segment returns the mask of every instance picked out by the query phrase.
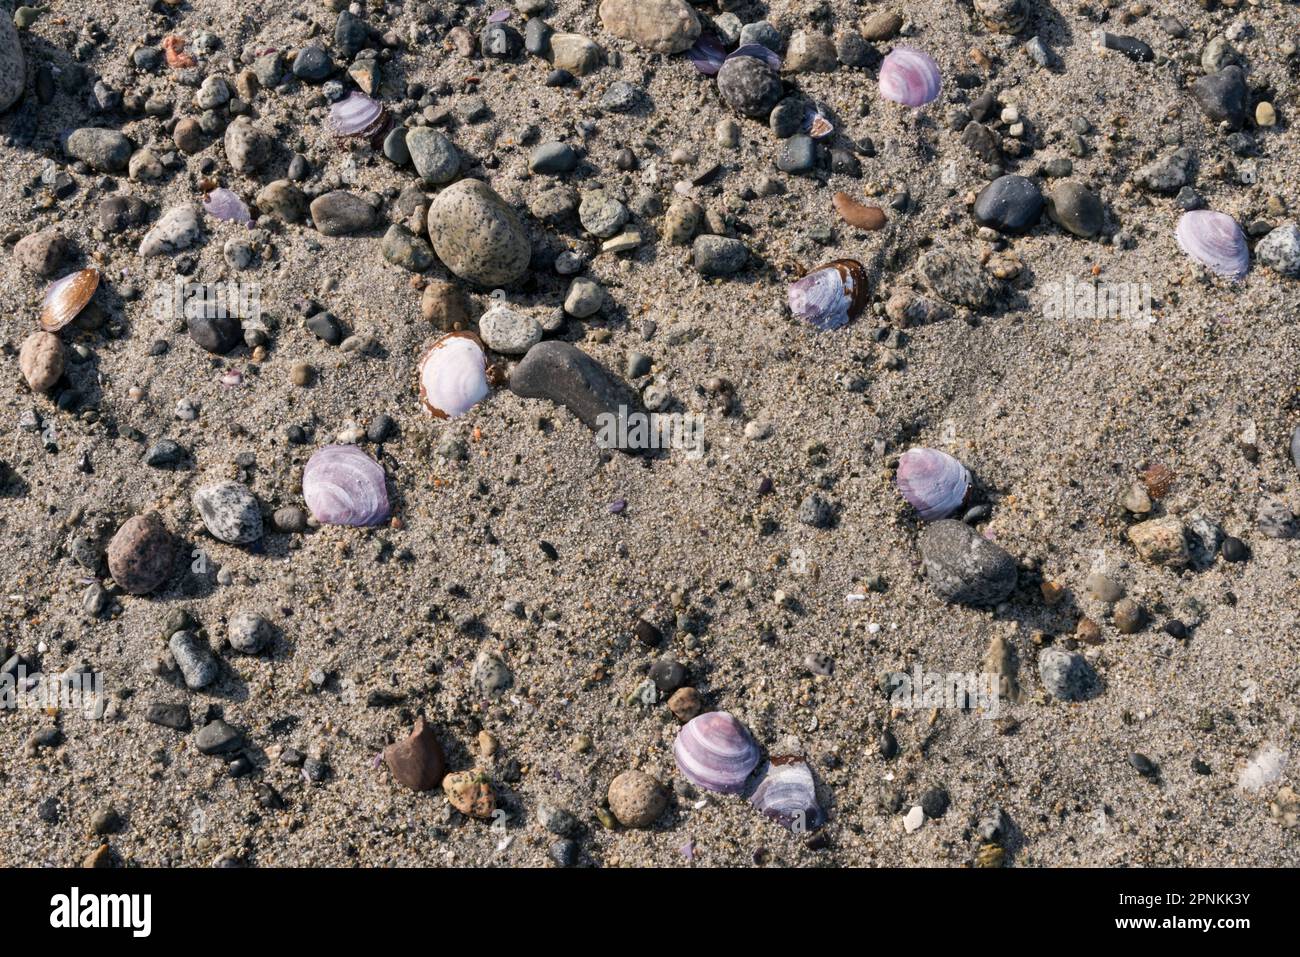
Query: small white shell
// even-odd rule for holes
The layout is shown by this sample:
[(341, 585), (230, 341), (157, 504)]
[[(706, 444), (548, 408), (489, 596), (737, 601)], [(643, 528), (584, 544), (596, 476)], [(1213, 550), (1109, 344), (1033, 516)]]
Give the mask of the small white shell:
[(455, 332), (440, 336), (421, 357), (418, 366), (419, 397), (423, 405), (435, 418), (455, 418), (461, 416), (489, 394), (486, 359), (482, 345), (477, 337), (468, 332)]

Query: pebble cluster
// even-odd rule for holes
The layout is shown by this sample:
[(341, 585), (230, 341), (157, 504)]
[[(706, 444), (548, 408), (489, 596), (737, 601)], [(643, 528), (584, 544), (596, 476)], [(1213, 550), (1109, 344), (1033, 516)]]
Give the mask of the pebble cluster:
[[(506, 860), (518, 839), (556, 866), (617, 863), (668, 841), (678, 861), (767, 861), (833, 852), (863, 864), (861, 817), (878, 814), (898, 841), (943, 828), (928, 858), (990, 868), (1034, 857), (1026, 828), (929, 749), (1014, 731), (1052, 708), (1080, 713), (1150, 679), (1117, 645), (1144, 642), (1166, 659), (1196, 656), (1210, 616), (1197, 582), (1215, 579), (1229, 608), (1259, 568), (1280, 569), (1294, 599), (1300, 450), (1295, 364), (1266, 425), (1237, 433), (1230, 452), (1260, 471), (1245, 512), (1212, 509), (1214, 478), (1181, 473), (1168, 441), (1115, 438), (1126, 457), (1093, 477), (1109, 507), (1069, 526), (1098, 556), (1066, 555), (1032, 527), (1049, 508), (1021, 463), (945, 430), (915, 380), (951, 401), (971, 375), (928, 365), (915, 340), (958, 327), (975, 340), (1009, 314), (1033, 323), (1060, 248), (1082, 244), (1121, 278), (1126, 255), (1164, 261), (1157, 312), (1176, 313), (1181, 290), (1228, 312), (1242, 294), (1286, 302), (1269, 321), (1288, 324), (1300, 295), (1300, 238), (1294, 170), (1298, 37), (1258, 37), (1248, 3), (1203, 1), (1182, 18), (1123, 3), (1071, 4), (1072, 42), (1040, 0), (960, 3), (962, 54), (931, 18), (828, 1), (795, 6), (651, 0), (472, 2), (301, 2), (299, 38), (219, 22), (172, 0), (155, 0), (137, 25), (104, 31), (95, 14), (24, 6), (0, 16), (0, 106), (6, 150), (40, 169), (5, 208), (12, 272), (4, 348), (13, 436), (0, 467), (6, 502), (76, 501), (23, 532), (33, 509), (0, 524), (28, 553), (0, 617), (2, 674), (80, 676), (147, 653), (150, 673), (116, 681), (92, 709), (158, 789), (197, 752), (214, 781), (239, 779), (247, 826), (163, 852), (132, 841), (153, 805), (99, 807), (86, 865), (192, 860), (195, 846), (219, 865), (252, 863), (341, 789), (370, 793), (396, 856), (453, 862), (462, 837), (472, 861)], [(681, 583), (619, 580), (623, 604), (587, 615), (633, 537), (568, 549), (535, 535), (519, 565), (547, 570), (527, 603), (508, 584), (512, 528), (563, 527), (564, 508), (538, 491), (534, 515), (519, 520), (521, 494), (581, 465), (611, 494), (595, 508), (612, 525), (647, 507), (616, 487), (633, 469), (666, 497), (682, 457), (643, 438), (598, 450), (589, 435), (621, 412), (703, 415), (705, 467), (718, 476), (717, 509), (751, 536), (754, 568), (718, 567), (706, 528), (683, 530), (672, 555)], [(790, 461), (754, 394), (719, 374), (691, 385), (671, 359), (710, 327), (754, 322), (807, 346), (824, 367), (791, 373), (796, 397), (813, 374), (857, 435), (857, 460), (812, 439)], [(1217, 716), (1206, 711), (1186, 769), (1129, 747), (1113, 763), (1154, 789), (1172, 775), (1212, 776), (1281, 828), (1295, 825), (1300, 799), (1282, 782), (1297, 726), (1252, 715), (1236, 751), (1211, 736)], [(1107, 105), (1057, 117), (1016, 90), (1021, 76), (1079, 62), (1122, 84), (1167, 84), (1193, 144)], [(897, 708), (886, 680), (914, 664), (995, 674), (1002, 717)], [(298, 281), (294, 300), (157, 315), (158, 288)], [(961, 662), (891, 639), (857, 608), (980, 635)], [(44, 712), (0, 780), (51, 766), (81, 731), (58, 711)], [(639, 744), (604, 748), (582, 710), (590, 694), (633, 721)], [(875, 670), (833, 705), (835, 732), (814, 712), (848, 677), (828, 650), (864, 646)], [(878, 553), (825, 569), (840, 537), (874, 521)], [(1047, 776), (1032, 785), (1044, 821), (1081, 813)], [(808, 614), (824, 623), (790, 663), (762, 666)], [(581, 118), (562, 132), (538, 104), (541, 90), (575, 105)], [(475, 569), (441, 559), (462, 536), (493, 557)], [(716, 293), (727, 314), (692, 317), (673, 296)], [(632, 301), (640, 271), (673, 274), (673, 290)], [(511, 753), (509, 739), (534, 722), (551, 755)], [(728, 627), (755, 647), (753, 663), (732, 660), (715, 642)], [(307, 733), (304, 703), (334, 696), (344, 709)], [(581, 807), (547, 800), (550, 778), (580, 781)], [(368, 312), (367, 285), (402, 297), (402, 315)], [(346, 392), (378, 383), (389, 405), (364, 414)], [(569, 682), (561, 704), (538, 702), (543, 669)], [(790, 347), (776, 341), (742, 362), (783, 367)], [(799, 725), (773, 719), (773, 695), (807, 708)], [(68, 799), (49, 787), (39, 815), (56, 824)], [(422, 56), (449, 70), (432, 86), (412, 77)], [(485, 431), (526, 436), (490, 460)], [(801, 238), (774, 242), (787, 198)], [(397, 635), (367, 631), (397, 608), (408, 623)], [(436, 496), (454, 497), (460, 521), (429, 517)], [(1279, 665), (1295, 680), (1295, 615)], [(1270, 330), (1260, 347), (1300, 351)]]

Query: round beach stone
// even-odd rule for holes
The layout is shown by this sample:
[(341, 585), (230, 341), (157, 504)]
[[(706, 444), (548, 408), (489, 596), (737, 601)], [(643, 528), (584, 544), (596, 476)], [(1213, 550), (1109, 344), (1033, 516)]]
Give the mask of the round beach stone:
[(406, 147), (417, 172), (427, 184), (440, 185), (453, 180), (460, 170), (461, 159), (456, 147), (444, 134), (428, 127), (417, 127), (408, 131), (406, 135)]
[(713, 235), (701, 235), (695, 239), (692, 249), (693, 266), (703, 275), (711, 277), (731, 275), (741, 270), (748, 260), (748, 249), (740, 240)]
[(1037, 185), (1025, 177), (1012, 174), (1000, 177), (989, 184), (978, 194), (972, 212), (977, 223), (1005, 233), (1021, 233), (1029, 230), (1038, 222), (1043, 206), (1043, 197)]
[(245, 174), (253, 174), (262, 168), (270, 158), (274, 147), (274, 140), (269, 134), (257, 127), (246, 117), (239, 117), (227, 128), (224, 138), (224, 147), (227, 159), (236, 171)]
[(267, 647), (273, 636), (273, 629), (269, 621), (259, 614), (248, 612), (240, 612), (231, 619), (228, 627), (227, 636), (231, 646), (237, 651), (252, 655), (258, 654)]
[(114, 581), (127, 592), (137, 595), (147, 594), (157, 588), (169, 577), (175, 553), (175, 541), (157, 513), (151, 512), (128, 519), (118, 530), (107, 547), (107, 560), (109, 571)]
[(955, 520), (942, 520), (925, 526), (919, 537), (919, 547), (926, 576), (935, 592), (945, 601), (973, 605), (992, 605), (1006, 599), (1015, 587), (1018, 576), (1015, 560), (1010, 554), (984, 537), (969, 525)]
[(1256, 246), (1255, 253), (1259, 262), (1284, 276), (1291, 278), (1300, 278), (1300, 228), (1294, 222), (1275, 227)]
[(98, 172), (119, 173), (126, 169), (132, 153), (132, 146), (129, 139), (119, 131), (100, 128), (86, 127), (75, 130), (69, 135), (65, 145), (65, 151), (70, 157), (82, 161)]
[(542, 339), (543, 331), (540, 324), (532, 316), (519, 312), (499, 303), (486, 311), (479, 319), (479, 333), (485, 344), (494, 351), (507, 355), (521, 355)]
[(13, 21), (8, 15), (0, 15), (0, 112), (7, 110), (16, 103), (23, 93), (26, 78), (25, 63), (20, 37)]
[(278, 218), (287, 223), (301, 223), (306, 219), (308, 208), (306, 196), (298, 186), (288, 179), (281, 179), (270, 182), (257, 193), (255, 201), (257, 207), (262, 214)]
[(738, 113), (754, 119), (766, 120), (782, 95), (782, 84), (778, 75), (765, 62), (754, 57), (738, 56), (725, 61), (717, 76), (718, 89), (723, 99)]
[(173, 253), (190, 247), (198, 240), (201, 234), (199, 211), (193, 206), (188, 204), (171, 208), (165, 212), (143, 238), (139, 250), (139, 255), (145, 258)]
[(514, 209), (482, 181), (466, 178), (445, 189), (434, 198), (428, 213), (428, 232), (438, 258), (460, 278), (486, 286), (508, 285), (520, 279), (527, 271), (531, 253), (531, 247), (522, 221)]
[(309, 209), (315, 228), (324, 236), (343, 236), (367, 230), (374, 225), (376, 214), (374, 208), (359, 195), (343, 190), (334, 190), (318, 197), (311, 202)]
[(243, 544), (255, 541), (262, 536), (262, 516), (258, 500), (247, 487), (232, 481), (226, 481), (202, 487), (194, 493), (193, 501), (208, 531), (219, 540), (233, 544)]
[(583, 194), (579, 207), (579, 219), (584, 229), (600, 238), (609, 238), (616, 234), (627, 222), (629, 213), (624, 204), (603, 190), (596, 190)]
[(1052, 221), (1075, 236), (1090, 238), (1100, 233), (1104, 222), (1104, 215), (1101, 201), (1094, 193), (1078, 183), (1067, 181), (1057, 184), (1049, 193), (1046, 201), (1048, 216)]
[(602, 0), (599, 7), (599, 16), (604, 28), (614, 35), (632, 42), (643, 49), (666, 54), (679, 53), (691, 47), (701, 33), (701, 24), (692, 7), (684, 0)]
[(68, 243), (63, 234), (56, 228), (50, 228), (33, 233), (18, 241), (13, 248), (16, 261), (26, 269), (40, 276), (52, 276), (64, 260), (68, 252)]
[(610, 809), (619, 822), (628, 828), (646, 828), (653, 824), (667, 807), (668, 797), (666, 790), (657, 780), (642, 771), (630, 770), (619, 774), (610, 784), (607, 796)]

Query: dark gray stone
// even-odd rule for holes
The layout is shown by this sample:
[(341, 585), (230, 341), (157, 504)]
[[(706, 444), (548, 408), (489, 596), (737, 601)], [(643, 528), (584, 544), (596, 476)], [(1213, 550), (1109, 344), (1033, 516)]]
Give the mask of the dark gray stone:
[[(558, 341), (545, 341), (531, 348), (510, 377), (510, 390), (523, 398), (543, 398), (568, 408), (590, 429), (597, 431), (618, 420), (620, 413), (625, 416), (642, 411), (639, 402), (626, 385), (598, 362), (571, 344)], [(628, 448), (623, 451), (634, 452), (639, 450)]]
[(921, 531), (918, 543), (926, 576), (935, 592), (947, 602), (975, 605), (993, 605), (1006, 599), (1014, 589), (1018, 578), (1016, 563), (1012, 556), (964, 523), (956, 520), (942, 520), (928, 525)]

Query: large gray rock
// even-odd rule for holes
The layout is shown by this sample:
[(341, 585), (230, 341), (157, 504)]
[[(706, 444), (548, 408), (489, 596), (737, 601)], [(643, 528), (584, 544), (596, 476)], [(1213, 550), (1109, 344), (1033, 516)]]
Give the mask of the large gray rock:
[(131, 141), (120, 131), (93, 127), (84, 127), (71, 132), (65, 144), (65, 152), (71, 157), (83, 162), (96, 171), (108, 173), (119, 173), (126, 170), (132, 153)]
[(208, 531), (219, 540), (233, 544), (246, 544), (262, 537), (263, 526), (260, 507), (256, 498), (248, 488), (236, 482), (226, 481), (200, 488), (194, 495), (193, 500)]
[[(544, 398), (566, 407), (594, 432), (607, 429), (622, 416), (626, 418), (636, 414), (644, 414), (639, 402), (624, 383), (595, 360), (571, 344), (558, 341), (545, 341), (532, 347), (510, 376), (510, 389), (517, 395), (527, 398)], [(639, 451), (641, 447), (621, 449), (630, 452)]]
[(1010, 554), (981, 535), (969, 525), (955, 520), (943, 520), (926, 525), (919, 537), (919, 547), (926, 576), (935, 592), (946, 601), (972, 605), (993, 605), (1007, 598), (1015, 587), (1018, 578), (1016, 562)]
[(11, 16), (6, 13), (0, 16), (0, 112), (7, 110), (16, 103), (21, 96), (25, 86), (25, 61), (19, 35)]
[(1293, 223), (1289, 223), (1273, 228), (1257, 245), (1255, 251), (1257, 260), (1280, 274), (1292, 278), (1300, 278), (1300, 227)]
[(440, 192), (430, 205), (428, 216), (428, 234), (439, 259), (460, 278), (486, 286), (506, 286), (522, 278), (527, 271), (532, 250), (525, 228), (517, 212), (486, 184), (479, 180), (467, 179), (458, 182)]
[(701, 24), (692, 7), (684, 0), (602, 0), (599, 7), (599, 16), (605, 29), (616, 36), (629, 40), (641, 48), (660, 53), (671, 54), (684, 51), (691, 47), (701, 33)]
[(461, 159), (456, 147), (444, 134), (428, 127), (418, 127), (407, 131), (405, 141), (411, 160), (417, 172), (428, 185), (441, 185), (454, 179), (460, 169)]

